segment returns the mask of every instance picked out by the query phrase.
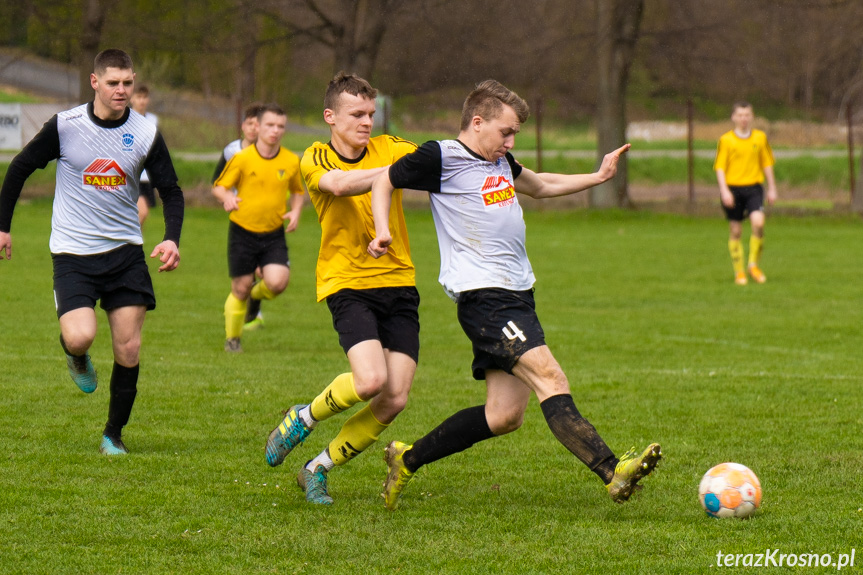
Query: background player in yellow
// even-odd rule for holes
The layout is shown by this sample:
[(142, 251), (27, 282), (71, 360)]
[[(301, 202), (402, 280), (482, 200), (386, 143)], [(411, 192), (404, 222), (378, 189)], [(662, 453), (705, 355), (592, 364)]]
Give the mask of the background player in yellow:
[(764, 196), (763, 182), (767, 181), (767, 204), (773, 204), (777, 196), (773, 166), (775, 161), (765, 133), (752, 127), (754, 116), (752, 105), (745, 102), (736, 102), (733, 107), (731, 118), (735, 128), (724, 134), (719, 141), (714, 167), (719, 185), (721, 202), (729, 223), (729, 248), (735, 274), (735, 282), (739, 285), (746, 285), (747, 278), (744, 268), (744, 255), (741, 240), (743, 219), (749, 215), (751, 230), (748, 271), (754, 281), (764, 283), (766, 278), (760, 267), (760, 257), (762, 253), (765, 218), (763, 210)]
[(302, 155), (302, 172), (323, 231), (316, 271), (317, 301), (326, 300), (333, 317), (333, 324), (350, 364), (350, 371), (337, 376), (309, 405), (293, 405), (282, 422), (271, 432), (266, 445), (266, 461), (277, 467), (294, 447), (303, 442), (319, 422), (362, 402), (369, 403), (348, 419), (326, 449), (300, 469), (297, 480), (310, 503), (332, 504), (327, 485), (327, 473), (335, 466), (345, 463), (373, 444), (406, 404), (418, 360), (419, 346), (418, 295), (401, 204), (401, 190), (396, 190), (389, 224), (400, 233), (388, 256), (375, 260), (365, 249), (374, 231), (369, 191), (375, 178), (396, 160), (416, 149), (415, 144), (387, 135), (371, 137), (377, 92), (368, 82), (356, 76), (340, 73), (329, 83), (324, 100), (324, 118), (331, 129), (331, 140), (327, 143), (316, 142)]
[[(298, 224), (303, 202), (303, 187), (297, 155), (280, 146), (286, 127), (286, 113), (274, 103), (261, 107), (258, 117), (259, 128), (257, 141), (232, 157), (215, 183), (212, 192), (230, 215), (228, 242), (228, 259), (231, 289), (225, 304), (226, 352), (242, 352), (241, 337), (249, 296), (258, 299), (272, 299), (284, 291), (290, 279), (290, 265), (285, 233), (293, 232)], [(262, 280), (254, 284), (255, 271), (260, 266), (262, 274)], [(290, 212), (286, 207), (290, 195)], [(236, 188), (236, 195), (230, 188)], [(288, 225), (283, 229), (285, 219)]]
[[(216, 166), (212, 179), (214, 183), (222, 173), (228, 161), (236, 154), (256, 142), (258, 133), (258, 115), (264, 105), (257, 102), (246, 107), (244, 111), (244, 118), (240, 126), (242, 137), (232, 141), (226, 145)], [(263, 326), (263, 316), (261, 312), (261, 300), (249, 297), (247, 305), (247, 310), (243, 328), (243, 332), (252, 331)], [(261, 271), (258, 267), (255, 272), (255, 280), (261, 279)], [(236, 190), (230, 190), (236, 194)]]

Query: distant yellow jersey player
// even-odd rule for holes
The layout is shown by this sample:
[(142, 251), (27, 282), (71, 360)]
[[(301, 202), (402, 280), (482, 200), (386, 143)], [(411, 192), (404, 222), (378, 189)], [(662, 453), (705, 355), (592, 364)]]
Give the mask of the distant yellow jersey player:
[[(212, 192), (230, 215), (228, 238), (228, 266), (231, 279), (231, 291), (224, 305), (226, 339), (225, 351), (234, 353), (242, 352), (241, 337), (244, 330), (259, 327), (263, 318), (245, 326), (250, 300), (256, 308), (263, 299), (273, 299), (287, 288), (290, 276), (290, 262), (285, 234), (294, 231), (298, 224), (303, 202), (303, 189), (299, 158), (291, 152), (281, 147), (280, 143), (286, 129), (287, 117), (284, 111), (275, 104), (260, 106), (258, 113), (258, 136), (256, 142), (233, 156), (215, 182)], [(255, 283), (256, 270), (260, 270), (261, 279)]]
[(742, 222), (748, 215), (752, 230), (748, 268), (749, 276), (758, 283), (765, 283), (766, 277), (760, 268), (760, 258), (763, 247), (763, 237), (765, 217), (763, 212), (764, 196), (763, 182), (767, 182), (767, 203), (772, 204), (777, 197), (773, 168), (775, 161), (765, 133), (752, 127), (754, 116), (752, 106), (744, 101), (734, 104), (731, 118), (735, 129), (724, 134), (720, 139), (714, 164), (720, 191), (720, 199), (729, 224), (729, 249), (735, 274), (735, 284), (744, 285), (748, 282), (744, 264), (744, 254), (741, 242)]
[(329, 145), (317, 142), (305, 151), (302, 162), (302, 174), (308, 188), (310, 198), (317, 212), (322, 230), (321, 243), (316, 271), (317, 281), (317, 299), (320, 301), (344, 288), (361, 289), (415, 285), (415, 271), (411, 260), (406, 227), (401, 202), (401, 191), (397, 189), (389, 224), (399, 233), (387, 257), (376, 259), (366, 252), (367, 241), (375, 235), (369, 194), (340, 196), (321, 192), (318, 183), (321, 177), (331, 170), (350, 170), (386, 167), (416, 149), (416, 145), (408, 141), (387, 135), (370, 138), (366, 151), (358, 160), (351, 160), (342, 156)]

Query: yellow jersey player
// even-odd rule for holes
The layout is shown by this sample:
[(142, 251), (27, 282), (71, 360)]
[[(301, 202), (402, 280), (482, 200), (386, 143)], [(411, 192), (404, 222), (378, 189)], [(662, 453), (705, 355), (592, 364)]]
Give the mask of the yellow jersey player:
[(271, 433), (265, 447), (267, 463), (275, 467), (323, 421), (364, 401), (366, 405), (343, 423), (341, 430), (323, 451), (300, 468), (297, 480), (310, 503), (331, 504), (326, 475), (334, 466), (344, 464), (372, 445), (406, 405), (417, 363), (419, 350), (418, 295), (401, 204), (401, 191), (396, 192), (389, 226), (400, 231), (387, 256), (376, 260), (365, 251), (374, 230), (369, 192), (374, 179), (395, 161), (416, 149), (413, 143), (386, 135), (371, 137), (376, 91), (366, 80), (340, 72), (329, 84), (324, 99), (324, 118), (331, 130), (331, 142), (314, 144), (305, 151), (301, 163), (303, 176), (323, 230), (316, 272), (318, 301), (326, 300), (333, 317), (333, 324), (350, 364), (350, 371), (339, 375), (307, 405), (292, 405), (283, 421)]
[(760, 267), (760, 257), (762, 253), (765, 218), (763, 210), (764, 196), (763, 182), (767, 181), (767, 204), (774, 204), (777, 195), (773, 168), (775, 161), (765, 133), (752, 127), (754, 116), (752, 105), (745, 102), (734, 103), (731, 118), (735, 128), (724, 134), (719, 141), (714, 167), (719, 185), (721, 202), (729, 223), (729, 247), (737, 285), (747, 284), (747, 276), (744, 270), (744, 255), (741, 240), (743, 219), (749, 215), (751, 230), (748, 269), (749, 274), (756, 283), (764, 283), (766, 278)]
[[(298, 156), (280, 146), (286, 127), (287, 118), (285, 112), (275, 104), (261, 106), (258, 117), (259, 128), (257, 141), (232, 157), (215, 183), (212, 192), (230, 215), (228, 240), (229, 272), (231, 279), (231, 289), (224, 306), (226, 335), (225, 350), (229, 352), (242, 352), (241, 339), (249, 298), (271, 300), (284, 291), (289, 283), (290, 265), (285, 233), (293, 232), (297, 227), (303, 203), (303, 187)], [(262, 280), (254, 283), (256, 267), (261, 269)], [(236, 195), (230, 188), (236, 188)], [(286, 205), (290, 201), (290, 211)]]

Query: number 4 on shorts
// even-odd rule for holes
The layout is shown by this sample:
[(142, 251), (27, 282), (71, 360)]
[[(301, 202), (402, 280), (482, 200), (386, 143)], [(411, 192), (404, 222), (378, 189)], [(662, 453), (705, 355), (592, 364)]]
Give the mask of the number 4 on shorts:
[(503, 327), (502, 330), (504, 334), (509, 340), (513, 340), (517, 338), (523, 342), (527, 340), (523, 332), (515, 325), (513, 321), (509, 321), (507, 326)]

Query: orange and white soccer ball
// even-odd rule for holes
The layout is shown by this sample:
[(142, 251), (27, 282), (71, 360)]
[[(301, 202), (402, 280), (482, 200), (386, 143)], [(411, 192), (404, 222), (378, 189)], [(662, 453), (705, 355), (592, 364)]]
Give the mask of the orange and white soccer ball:
[(699, 486), (699, 499), (706, 512), (711, 516), (721, 518), (730, 517), (745, 518), (749, 517), (760, 507), (762, 495), (761, 485), (757, 476), (746, 466), (736, 463), (727, 462), (718, 465), (710, 469), (703, 477)]

